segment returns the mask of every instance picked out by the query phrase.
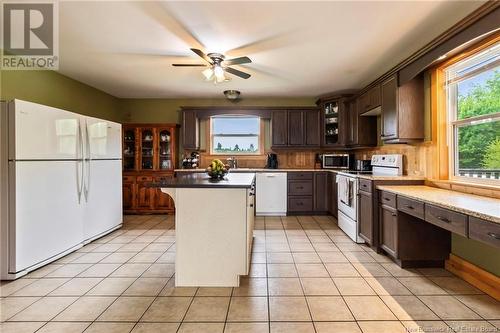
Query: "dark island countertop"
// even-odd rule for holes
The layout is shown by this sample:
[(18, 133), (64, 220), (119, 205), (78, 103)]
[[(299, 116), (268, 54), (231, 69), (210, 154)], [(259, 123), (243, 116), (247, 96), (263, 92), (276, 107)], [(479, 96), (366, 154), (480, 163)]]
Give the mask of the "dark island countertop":
[(188, 173), (186, 174), (180, 174), (173, 178), (163, 180), (160, 182), (154, 182), (147, 184), (148, 187), (163, 188), (251, 188), (254, 183), (255, 177), (255, 173), (230, 173), (225, 176), (224, 179), (216, 181), (211, 179), (206, 173)]

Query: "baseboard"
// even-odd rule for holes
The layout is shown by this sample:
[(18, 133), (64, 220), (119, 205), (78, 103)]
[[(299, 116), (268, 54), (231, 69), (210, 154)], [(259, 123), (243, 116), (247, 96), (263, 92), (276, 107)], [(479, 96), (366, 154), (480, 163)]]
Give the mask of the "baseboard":
[(445, 263), (445, 268), (449, 271), (466, 281), (487, 294), (500, 301), (500, 277), (488, 272), (477, 266), (455, 255), (450, 254), (450, 258)]

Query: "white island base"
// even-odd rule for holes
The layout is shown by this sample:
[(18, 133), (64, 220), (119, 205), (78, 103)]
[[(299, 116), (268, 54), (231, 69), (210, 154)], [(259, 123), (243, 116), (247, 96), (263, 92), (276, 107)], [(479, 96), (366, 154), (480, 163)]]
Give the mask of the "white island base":
[(254, 200), (253, 191), (249, 188), (208, 188), (204, 187), (190, 188), (161, 188), (161, 191), (171, 196), (175, 204), (176, 252), (175, 269), (175, 287), (239, 287), (240, 276), (248, 275), (250, 266), (254, 221)]

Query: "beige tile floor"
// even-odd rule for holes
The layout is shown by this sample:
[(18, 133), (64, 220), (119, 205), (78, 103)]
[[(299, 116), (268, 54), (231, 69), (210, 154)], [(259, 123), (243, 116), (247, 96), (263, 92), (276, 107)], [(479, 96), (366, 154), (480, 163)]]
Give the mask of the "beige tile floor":
[(384, 256), (374, 252), (366, 246), (355, 244), (338, 229), (333, 218), (321, 216), (274, 218), (257, 218), (250, 276), (242, 277), (240, 288), (174, 288), (175, 232), (172, 216), (126, 216), (124, 227), (16, 281), (2, 283), (0, 289), (0, 329), (1, 333), (58, 332), (161, 332), (245, 333), (258, 332), (284, 333), (411, 332), (498, 332), (500, 327), (500, 303), (442, 269), (401, 269)]

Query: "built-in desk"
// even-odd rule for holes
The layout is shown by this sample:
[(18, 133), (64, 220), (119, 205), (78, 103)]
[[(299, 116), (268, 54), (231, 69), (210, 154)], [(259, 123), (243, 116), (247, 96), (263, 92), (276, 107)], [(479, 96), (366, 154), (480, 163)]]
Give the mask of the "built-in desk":
[(379, 207), (380, 247), (402, 267), (440, 267), (449, 256), (451, 243), (451, 233), (455, 233), (465, 237), (477, 240), (500, 249), (500, 200), (496, 199), (425, 186), (378, 186), (379, 193)]

